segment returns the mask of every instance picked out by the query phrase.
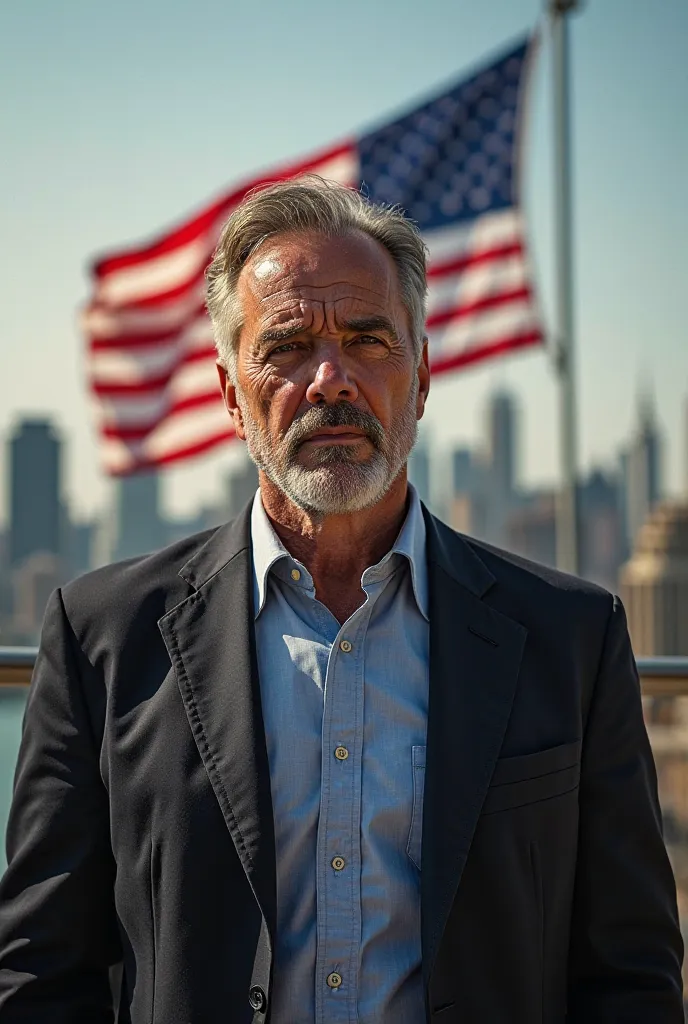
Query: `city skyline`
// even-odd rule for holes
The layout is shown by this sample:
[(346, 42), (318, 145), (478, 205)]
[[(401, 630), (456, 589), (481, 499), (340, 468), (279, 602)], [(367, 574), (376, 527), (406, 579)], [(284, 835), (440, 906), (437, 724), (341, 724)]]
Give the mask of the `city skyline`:
[[(0, 455), (9, 467), (8, 513), (0, 525), (8, 539), (9, 565), (16, 565), (28, 551), (63, 552), (70, 546), (64, 529), (104, 523), (108, 536), (107, 555), (98, 562), (122, 559), (155, 548), (140, 538), (156, 536), (157, 529), (199, 523), (207, 516), (218, 522), (234, 517), (258, 485), (257, 471), (244, 444), (235, 448), (235, 461), (223, 469), (219, 496), (214, 501), (202, 502), (184, 515), (165, 507), (162, 492), (165, 469), (112, 478), (108, 499), (88, 516), (83, 515), (66, 482), (63, 463), (69, 441), (48, 416), (19, 419), (5, 438), (0, 433)], [(496, 508), (508, 506), (511, 496), (557, 492), (553, 481), (530, 481), (523, 472), (524, 410), (515, 392), (499, 386), (488, 394), (473, 441), (437, 445), (432, 431), (422, 423), (408, 461), (408, 477), (435, 514), (450, 516), (449, 504), (455, 495), (473, 490), (480, 465), (493, 465), (494, 477), (487, 499)], [(580, 484), (599, 475), (623, 477), (630, 504), (637, 506), (626, 525), (628, 545), (654, 505), (661, 500), (688, 497), (688, 485), (675, 493), (666, 483), (667, 453), (674, 447), (658, 421), (656, 409), (648, 395), (640, 396), (636, 405), (636, 419), (628, 435), (610, 457), (579, 473)], [(52, 518), (45, 507), (36, 521), (32, 495), (38, 490), (42, 493), (41, 506), (59, 505), (59, 527), (49, 525)], [(30, 538), (32, 520), (39, 524), (38, 535), (52, 538), (45, 544)], [(684, 445), (684, 460), (688, 466), (688, 401)], [(42, 464), (45, 470), (32, 478), (27, 470)], [(483, 529), (482, 534), (493, 532), (494, 524)], [(15, 553), (17, 529), (20, 551)]]
[[(20, 421), (4, 445), (10, 464), (11, 519), (5, 532), (0, 531), (0, 643), (35, 643), (50, 590), (78, 575), (114, 561), (140, 556), (236, 517), (255, 493), (258, 481), (257, 469), (247, 455), (222, 475), (221, 497), (185, 517), (167, 514), (161, 503), (161, 472), (152, 471), (114, 480), (109, 500), (89, 521), (78, 518), (62, 471), (65, 441), (48, 418)], [(482, 412), (480, 440), (471, 447), (438, 448), (428, 431), (422, 431), (409, 459), (409, 478), (430, 510), (458, 531), (545, 565), (556, 565), (556, 497), (552, 487), (530, 487), (522, 474), (522, 409), (514, 393), (499, 387), (490, 394)], [(580, 475), (577, 489), (580, 513), (580, 575), (616, 592), (620, 571), (634, 551), (637, 536), (666, 496), (664, 467), (667, 443), (658, 425), (653, 404), (647, 394), (638, 398), (635, 425), (612, 463)]]
[[(6, 248), (0, 283), (0, 327), (4, 372), (0, 381), (0, 432), (5, 435), (22, 415), (49, 414), (71, 441), (65, 454), (68, 485), (85, 517), (102, 507), (111, 485), (100, 475), (90, 407), (83, 378), (83, 342), (75, 320), (87, 292), (86, 263), (101, 250), (149, 236), (179, 219), (237, 178), (373, 123), (453, 76), (472, 67), (540, 20), (541, 0), (494, 0), (489, 19), (480, 11), (431, 0), (421, 9), (405, 0), (394, 9), (401, 32), (359, 0), (353, 0), (346, 19), (313, 0), (303, 0), (258, 26), (250, 6), (155, 1), (143, 8), (125, 0), (116, 9), (67, 12), (45, 2), (38, 11), (19, 6), (6, 13), (2, 70), (14, 102), (0, 113), (8, 157), (2, 168)], [(683, 51), (688, 37), (688, 8), (639, 0), (631, 10), (620, 0), (587, 3), (571, 23), (575, 150), (576, 289), (581, 471), (611, 459), (634, 423), (636, 393), (646, 378), (653, 377), (660, 421), (666, 436), (679, 438), (685, 431), (684, 397), (688, 380), (688, 345), (681, 306), (688, 213), (681, 177), (688, 158)], [(478, 411), (496, 383), (515, 389), (524, 410), (523, 476), (532, 484), (555, 481), (558, 468), (556, 391), (549, 354), (539, 351), (434, 383), (426, 420), (440, 444), (473, 443), (479, 431)], [(546, 39), (535, 74), (524, 183), (539, 290), (547, 324), (551, 326), (553, 301), (550, 70)], [(218, 497), (223, 469), (240, 458), (232, 447), (166, 474), (162, 482), (164, 506), (179, 516)], [(303, 19), (333, 30), (333, 57), (354, 55), (355, 74), (319, 74), (319, 89), (312, 89), (312, 73), (283, 72), (283, 47), (297, 53)], [(666, 474), (672, 492), (684, 486), (683, 445), (672, 444)], [(6, 514), (5, 464), (0, 465), (0, 506)], [(223, 110), (207, 98), (223, 93)], [(390, 46), (377, 45), (382, 30)]]
[[(527, 433), (528, 411), (516, 391), (501, 383), (489, 390), (479, 408), (470, 435), (438, 439), (436, 427), (425, 418), (419, 424), (418, 441), (410, 460), (410, 466), (416, 451), (426, 445), (432, 448), (431, 490), (436, 499), (439, 495), (436, 478), (459, 450), (479, 450), (490, 443), (484, 420), (495, 395), (507, 395), (514, 406), (518, 421), (519, 443), (510, 457), (516, 465), (510, 465), (508, 473), (518, 478), (519, 486), (532, 490), (556, 490), (556, 477), (528, 473), (524, 439)], [(682, 430), (676, 438), (669, 435), (662, 421), (661, 410), (651, 390), (646, 389), (635, 394), (633, 401), (633, 415), (628, 431), (606, 455), (578, 468), (581, 480), (596, 471), (617, 472), (630, 443), (642, 424), (643, 412), (649, 408), (663, 445), (662, 477), (664, 495), (669, 498), (688, 496), (688, 389), (683, 404)], [(183, 507), (176, 507), (166, 499), (165, 482), (170, 471), (164, 468), (157, 473), (156, 492), (161, 515), (169, 521), (191, 519), (223, 500), (224, 481), (248, 462), (248, 454), (244, 442), (231, 442), (224, 451), (224, 456), (211, 456), (216, 465), (217, 485), (213, 492), (201, 493), (196, 501), (187, 502)], [(74, 522), (88, 523), (105, 514), (114, 504), (123, 481), (136, 480), (137, 476), (108, 479), (108, 486), (98, 503), (85, 510), (69, 486), (69, 474), (62, 470), (66, 488), (63, 496)], [(0, 473), (4, 471), (6, 484), (10, 475), (10, 442), (13, 435), (24, 423), (47, 418), (61, 443), (61, 459), (64, 466), (69, 461), (70, 437), (45, 410), (25, 416), (18, 415), (4, 434), (0, 429)], [(0, 494), (5, 499), (0, 506), (0, 531), (9, 527), (11, 496), (8, 486)], [(672, 481), (671, 466), (678, 466), (678, 483)]]

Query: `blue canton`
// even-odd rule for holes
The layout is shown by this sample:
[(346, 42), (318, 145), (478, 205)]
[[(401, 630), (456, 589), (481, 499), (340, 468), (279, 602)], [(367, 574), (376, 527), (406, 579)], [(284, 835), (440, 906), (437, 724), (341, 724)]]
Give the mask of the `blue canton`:
[(514, 168), (516, 163), (516, 124), (524, 67), (529, 51), (528, 43), (524, 42), (490, 66), (395, 121), (359, 139), (358, 146), (362, 187), (373, 201), (400, 205), (417, 224), (422, 232), (471, 220), (489, 211), (497, 211), (513, 206), (517, 199)]
[(307, 568), (289, 555), (271, 526), (257, 493), (251, 519), (258, 664), (275, 824), (277, 875), (277, 923), (271, 1003), (271, 1024), (417, 1024), (426, 1018), (421, 966), (420, 907), (421, 840), (428, 696), (428, 587), (425, 548), (425, 525), (417, 493), (411, 487), (408, 514), (394, 547), (380, 562), (364, 571), (361, 584), (366, 600), (342, 626), (318, 599)]

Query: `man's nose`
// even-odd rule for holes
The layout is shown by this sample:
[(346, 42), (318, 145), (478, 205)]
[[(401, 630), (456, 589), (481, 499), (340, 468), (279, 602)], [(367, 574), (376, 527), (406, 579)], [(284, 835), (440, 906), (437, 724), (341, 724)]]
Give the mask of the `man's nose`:
[(355, 382), (348, 373), (340, 352), (323, 357), (319, 360), (315, 374), (307, 389), (306, 398), (312, 405), (323, 404), (333, 404), (340, 401), (356, 402), (358, 395), (358, 389)]

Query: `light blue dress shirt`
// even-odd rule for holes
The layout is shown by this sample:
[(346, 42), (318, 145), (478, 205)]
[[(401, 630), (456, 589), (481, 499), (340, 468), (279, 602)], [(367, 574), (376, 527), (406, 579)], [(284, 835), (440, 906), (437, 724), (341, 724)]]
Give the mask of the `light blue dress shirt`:
[(420, 904), (421, 831), (428, 697), (428, 591), (424, 522), (418, 494), (410, 487), (409, 511), (394, 547), (379, 563), (366, 569), (360, 582), (366, 599), (342, 626), (316, 597), (313, 581), (305, 566), (289, 555), (271, 526), (258, 492), (253, 504), (251, 521), (255, 594), (257, 654), (275, 822), (277, 867), (277, 919), (271, 1024), (420, 1024), (426, 1017), (421, 971)]

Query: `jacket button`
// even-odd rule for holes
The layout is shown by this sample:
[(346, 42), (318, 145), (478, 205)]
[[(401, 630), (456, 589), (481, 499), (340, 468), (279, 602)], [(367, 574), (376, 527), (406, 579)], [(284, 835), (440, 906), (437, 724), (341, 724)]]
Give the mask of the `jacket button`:
[(254, 986), (250, 989), (249, 996), (249, 1004), (254, 1011), (264, 1011), (266, 1007), (266, 997), (264, 992), (260, 986)]

